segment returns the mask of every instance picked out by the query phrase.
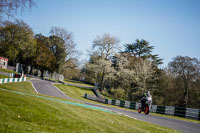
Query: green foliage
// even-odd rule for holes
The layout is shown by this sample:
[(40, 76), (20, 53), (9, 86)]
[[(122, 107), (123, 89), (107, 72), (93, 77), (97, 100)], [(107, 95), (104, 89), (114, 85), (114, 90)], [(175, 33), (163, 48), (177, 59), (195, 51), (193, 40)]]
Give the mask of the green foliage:
[[(187, 100), (187, 107), (194, 108), (200, 108), (200, 97), (199, 99), (200, 92), (199, 90), (200, 86), (200, 75), (196, 74), (200, 72), (199, 70), (200, 70), (198, 66), (195, 62), (191, 63), (184, 61), (184, 60), (189, 58), (187, 57), (182, 57), (178, 56), (171, 62), (169, 64), (168, 68), (164, 69), (161, 73), (159, 78), (156, 83), (155, 89), (153, 91), (153, 100), (154, 104), (172, 106), (180, 106), (185, 107), (186, 105), (186, 101), (184, 100)], [(183, 77), (188, 78), (183, 80)], [(181, 58), (181, 63), (180, 61)], [(197, 59), (193, 60), (194, 61)], [(177, 66), (176, 68), (174, 67)]]
[(55, 67), (57, 72), (60, 72), (61, 70), (62, 65), (65, 63), (66, 53), (65, 45), (64, 44), (64, 40), (62, 38), (52, 35), (54, 36), (50, 36), (49, 39), (50, 42), (48, 48), (49, 46), (49, 48), (52, 52), (54, 55), (56, 59), (56, 62)]
[(149, 41), (148, 43), (147, 41), (143, 39), (141, 40), (137, 39), (135, 43), (130, 44), (126, 44), (124, 45), (125, 47), (125, 51), (124, 51), (125, 53), (129, 53), (132, 55), (130, 56), (141, 57), (144, 59), (149, 59), (153, 60), (153, 62), (157, 65), (162, 64), (162, 59), (159, 58), (158, 55), (152, 55), (152, 51), (154, 48), (154, 47), (149, 45)]
[[(64, 40), (60, 37), (53, 35), (49, 37), (46, 37), (40, 34), (36, 34), (34, 38), (33, 34), (32, 29), (24, 22), (21, 20), (17, 20), (14, 22), (5, 22), (1, 28), (0, 26), (0, 56), (2, 56), (9, 59), (9, 64), (14, 65), (17, 63), (25, 64), (39, 69), (43, 71), (46, 70), (51, 71), (51, 72), (55, 70), (56, 71), (60, 73), (61, 73), (62, 68), (66, 62), (65, 61), (67, 55), (66, 44)], [(73, 63), (69, 59), (69, 63)]]
[(152, 62), (146, 59), (144, 59), (140, 57), (131, 56), (130, 54), (126, 53), (115, 54), (114, 62), (112, 62), (116, 64), (113, 65), (115, 69), (116, 70), (114, 75), (115, 75), (114, 81), (111, 83), (114, 83), (112, 87), (115, 88), (121, 88), (124, 90), (125, 100), (129, 100), (133, 101), (137, 100), (138, 95), (141, 95), (145, 91), (150, 89), (150, 87), (149, 85), (154, 81), (153, 76), (155, 75), (156, 71)]
[(3, 27), (0, 28), (0, 56), (2, 56), (8, 58), (9, 58), (9, 62), (11, 62), (14, 64), (17, 62), (24, 64), (28, 64), (30, 62), (27, 62), (30, 57), (32, 56), (34, 49), (34, 41), (32, 29), (24, 22), (21, 20), (17, 20), (14, 22), (5, 22)]
[[(56, 41), (57, 46), (56, 47), (59, 54), (60, 55), (56, 55), (57, 61), (56, 66), (58, 66), (56, 70), (58, 73), (62, 73), (66, 78), (73, 78), (79, 75), (79, 71), (77, 71), (78, 67), (78, 59), (81, 53), (76, 49), (76, 44), (73, 39), (73, 33), (69, 31), (68, 32), (65, 28), (57, 27), (52, 27), (50, 31), (51, 37), (53, 37), (52, 39)], [(64, 42), (64, 47), (63, 45)]]
[(63, 65), (64, 69), (62, 70), (62, 74), (63, 74), (65, 78), (70, 79), (78, 79), (79, 80), (81, 76), (80, 71), (79, 67), (78, 69), (77, 66), (73, 61), (71, 62), (66, 63)]
[(55, 67), (56, 59), (52, 52), (46, 47), (45, 42), (42, 42), (44, 41), (38, 39), (37, 42), (37, 48), (35, 60), (35, 66), (41, 70), (43, 71), (46, 70), (53, 71)]
[(93, 81), (100, 83), (100, 91), (104, 90), (105, 82), (107, 79), (108, 81), (108, 78), (112, 77), (112, 75), (114, 71), (113, 67), (112, 66), (112, 62), (109, 60), (104, 59), (100, 58), (96, 58), (97, 60), (96, 59), (92, 65), (92, 63), (88, 63), (86, 66), (86, 69), (88, 73), (92, 73), (91, 74), (90, 76), (95, 80)]
[[(120, 53), (116, 54), (110, 58), (113, 53), (115, 47), (114, 42), (119, 42), (115, 38), (111, 38), (105, 35), (97, 38), (93, 42), (93, 48), (95, 51), (91, 54), (89, 62), (86, 66), (85, 71), (88, 77), (92, 77), (96, 82), (100, 83), (100, 91), (105, 86), (109, 93), (110, 93), (111, 88), (115, 89), (120, 88), (124, 90), (123, 92), (126, 100), (137, 100), (136, 95), (140, 95), (142, 93), (146, 90), (152, 89), (153, 83), (154, 85), (158, 77), (158, 73), (159, 69), (157, 67), (158, 64), (161, 64), (161, 59), (159, 59), (158, 55), (152, 55), (152, 51), (154, 47), (149, 45), (148, 41), (136, 39), (136, 43), (130, 44), (125, 44), (125, 51)], [(112, 62), (108, 66), (108, 61)], [(113, 43), (111, 46), (111, 41)]]
[[(137, 39), (135, 43), (129, 44), (125, 44), (125, 51), (117, 54), (111, 58), (106, 58), (106, 61), (112, 61), (112, 63), (109, 67), (104, 67), (105, 62), (101, 62), (101, 58), (104, 58), (106, 54), (105, 49), (103, 45), (105, 41), (100, 37), (94, 40), (93, 48), (97, 48), (95, 52), (91, 54), (89, 62), (86, 66), (84, 71), (86, 75), (86, 79), (94, 83), (95, 81), (102, 84), (103, 83), (107, 91), (112, 98), (121, 99), (122, 97), (126, 100), (135, 101), (139, 100), (138, 97), (147, 90), (151, 91), (153, 95), (153, 104), (173, 106), (186, 106), (194, 108), (200, 108), (200, 104), (199, 98), (200, 92), (199, 90), (200, 86), (199, 81), (200, 77), (200, 61), (195, 58), (185, 57), (180, 56), (176, 57), (173, 61), (169, 63), (169, 66), (167, 70), (162, 70), (158, 68), (158, 65), (162, 63), (162, 59), (159, 58), (157, 54), (152, 54), (154, 47), (150, 45), (148, 41), (142, 40)], [(110, 70), (108, 74), (106, 74), (106, 68)], [(103, 78), (107, 80), (102, 80), (102, 75), (105, 78)], [(118, 90), (119, 87), (123, 90)], [(93, 79), (90, 78), (93, 77)], [(102, 88), (102, 86), (99, 87)]]
[[(40, 41), (39, 43), (43, 43), (43, 45), (42, 46), (37, 45), (37, 52), (36, 57), (38, 57), (38, 52), (40, 55), (41, 49), (40, 51), (40, 47), (42, 47), (43, 51), (45, 51), (47, 52), (42, 54), (45, 56), (46, 54), (47, 58), (40, 58), (44, 61), (42, 62), (46, 62), (45, 59), (50, 58), (48, 59), (53, 61), (52, 62), (49, 66), (44, 69), (47, 70), (52, 71), (54, 70), (60, 73), (61, 69), (61, 68), (65, 62), (66, 54), (66, 50), (64, 44), (64, 40), (61, 38), (53, 35), (49, 37), (46, 37), (40, 34), (36, 34), (35, 37), (38, 44), (38, 41)], [(39, 58), (35, 59), (38, 63), (37, 59)], [(45, 68), (40, 68), (43, 69)], [(40, 64), (39, 66), (41, 66)], [(54, 58), (56, 59), (53, 59)], [(38, 68), (38, 65), (37, 66)]]
[(145, 41), (147, 40), (142, 39), (141, 42), (138, 38), (135, 43), (131, 44), (125, 44), (125, 52), (133, 54), (133, 56), (137, 56), (147, 58), (149, 57), (151, 52), (152, 52), (153, 48), (153, 46), (149, 46), (149, 42)]
[(200, 62), (199, 60), (195, 58), (191, 58), (186, 56), (177, 56), (177, 57), (173, 59), (174, 60), (170, 62), (167, 71), (166, 69), (167, 77), (168, 79), (164, 82), (168, 81), (168, 84), (165, 85), (166, 91), (168, 90), (170, 92), (174, 94), (166, 98), (165, 102), (170, 102), (167, 104), (174, 104), (179, 106), (192, 107), (200, 108), (199, 100), (200, 100), (197, 95), (199, 95), (200, 94), (199, 87), (200, 84), (198, 83), (200, 78)]
[(120, 99), (124, 100), (125, 98), (125, 94), (124, 89), (113, 89), (112, 88), (111, 93), (114, 99), (119, 99), (122, 100)]

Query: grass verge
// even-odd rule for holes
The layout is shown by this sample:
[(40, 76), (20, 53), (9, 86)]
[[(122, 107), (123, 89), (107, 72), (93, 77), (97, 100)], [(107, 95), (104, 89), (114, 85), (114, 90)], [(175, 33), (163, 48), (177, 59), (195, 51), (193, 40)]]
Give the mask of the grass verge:
[(16, 73), (16, 74), (18, 73), (12, 70), (6, 69), (4, 69), (0, 68), (0, 71), (10, 73)]
[(0, 79), (7, 78), (11, 78), (9, 76), (1, 75), (0, 74)]
[[(89, 109), (81, 107), (71, 105), (54, 101), (50, 101), (45, 99), (41, 99), (25, 95), (16, 94), (14, 93), (0, 90), (0, 119), (1, 117), (0, 126), (0, 132), (18, 132), (22, 133), (31, 132), (59, 132), (63, 133), (70, 132), (86, 132), (90, 133), (97, 132), (111, 132), (122, 133), (151, 132), (160, 132), (165, 133), (170, 132), (177, 132), (177, 131), (167, 128), (162, 127), (152, 124), (136, 120), (126, 117), (119, 115), (112, 114), (96, 110)], [(28, 93), (35, 94), (35, 93), (30, 83), (26, 82), (20, 83), (14, 83), (4, 84), (0, 86), (2, 88), (24, 92)]]
[(84, 82), (72, 80), (65, 79), (64, 82), (67, 83), (81, 86), (90, 87), (95, 87), (93, 85), (85, 84)]
[(0, 88), (2, 88), (10, 90), (18, 91), (31, 94), (37, 94), (32, 87), (31, 82), (17, 82), (15, 83), (10, 83), (0, 84)]

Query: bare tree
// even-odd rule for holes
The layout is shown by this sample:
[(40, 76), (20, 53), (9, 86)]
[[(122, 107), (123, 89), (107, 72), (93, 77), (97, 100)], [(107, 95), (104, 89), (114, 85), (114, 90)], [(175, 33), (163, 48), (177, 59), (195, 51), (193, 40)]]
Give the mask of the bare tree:
[(76, 44), (73, 39), (73, 33), (68, 31), (64, 28), (58, 27), (52, 27), (50, 31), (50, 34), (53, 35), (57, 36), (63, 39), (65, 44), (66, 54), (65, 64), (64, 62), (61, 70), (63, 70), (67, 68), (76, 68), (78, 64), (74, 65), (76, 64), (71, 65), (72, 63), (70, 62), (74, 61), (72, 62), (76, 61), (77, 63), (78, 58), (81, 54), (81, 52), (76, 49)]
[(188, 91), (191, 85), (191, 82), (194, 81), (198, 80), (198, 79), (200, 75), (200, 61), (196, 58), (191, 58), (187, 56), (183, 57), (184, 56), (177, 56), (177, 57), (173, 59), (173, 61), (169, 63), (169, 70), (173, 73), (174, 77), (179, 78), (181, 79), (184, 85), (184, 101), (185, 107), (187, 107), (188, 99)]
[(0, 20), (2, 19), (3, 15), (5, 15), (9, 17), (13, 17), (15, 13), (17, 13), (18, 10), (22, 11), (21, 12), (21, 13), (23, 12), (25, 8), (29, 8), (30, 10), (34, 5), (35, 7), (35, 2), (34, 4), (33, 0), (0, 0)]
[[(101, 36), (97, 36), (96, 39), (94, 39), (92, 47), (93, 53), (94, 53), (100, 57), (103, 64), (104, 62), (106, 66), (106, 62), (110, 59), (111, 56), (115, 54), (116, 51), (119, 47), (119, 45), (118, 45), (120, 41), (119, 40), (117, 37), (112, 36), (108, 34), (104, 34)], [(104, 66), (101, 72), (101, 80), (100, 82), (101, 86), (101, 90), (104, 90), (104, 83), (106, 75), (106, 70)], [(103, 60), (105, 61), (102, 61)]]
[[(87, 70), (93, 73), (93, 75), (92, 75), (95, 81), (96, 82), (100, 82), (102, 86), (103, 85), (104, 85), (106, 79), (113, 76), (112, 74), (114, 74), (114, 70), (115, 71), (113, 67), (112, 66), (112, 62), (110, 60), (106, 60), (101, 58), (96, 57), (96, 58), (93, 63), (90, 63), (86, 64), (86, 66)], [(100, 91), (104, 90), (103, 89), (101, 86)], [(103, 78), (101, 77), (104, 76)]]
[(120, 41), (119, 40), (117, 37), (112, 36), (108, 34), (104, 34), (101, 36), (97, 36), (95, 40), (94, 39), (92, 47), (93, 51), (96, 51), (94, 52), (98, 53), (98, 55), (105, 59), (109, 59), (110, 56), (114, 55), (116, 51), (119, 47), (119, 45), (118, 45)]

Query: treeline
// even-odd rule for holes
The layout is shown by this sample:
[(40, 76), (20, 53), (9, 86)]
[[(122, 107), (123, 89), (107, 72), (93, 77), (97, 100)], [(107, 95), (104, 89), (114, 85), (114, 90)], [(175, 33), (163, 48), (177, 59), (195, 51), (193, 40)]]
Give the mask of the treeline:
[[(76, 58), (78, 53), (76, 49), (76, 45), (73, 40), (73, 33), (69, 32), (63, 28), (56, 27), (52, 27), (50, 31), (50, 36), (45, 36), (41, 34), (34, 34), (31, 28), (24, 21), (20, 20), (16, 20), (15, 22), (11, 22), (7, 21), (3, 22), (0, 28), (0, 56), (4, 57), (9, 59), (9, 64), (14, 66), (18, 63), (26, 65), (38, 69), (42, 72), (42, 78), (44, 71), (63, 73), (68, 68), (77, 69), (77, 60)], [(32, 68), (30, 72), (31, 74)]]
[[(153, 96), (153, 104), (163, 105), (182, 106), (187, 107), (200, 108), (200, 62), (198, 59), (194, 58), (179, 56), (175, 57), (164, 70), (157, 67), (162, 63), (162, 59), (156, 54), (152, 54), (154, 47), (149, 44), (146, 40), (137, 40), (131, 44), (125, 44), (124, 47), (125, 50), (121, 51), (122, 48), (119, 48), (119, 39), (108, 34), (101, 35), (103, 36), (98, 36), (93, 42), (92, 48), (90, 52), (90, 59), (89, 61), (82, 70), (82, 73), (84, 73), (87, 81), (95, 83), (95, 82), (99, 84), (99, 89), (104, 95), (108, 95), (113, 98), (126, 100), (133, 101), (138, 101), (140, 96), (147, 90), (150, 90)], [(115, 52), (118, 50), (121, 52)]]

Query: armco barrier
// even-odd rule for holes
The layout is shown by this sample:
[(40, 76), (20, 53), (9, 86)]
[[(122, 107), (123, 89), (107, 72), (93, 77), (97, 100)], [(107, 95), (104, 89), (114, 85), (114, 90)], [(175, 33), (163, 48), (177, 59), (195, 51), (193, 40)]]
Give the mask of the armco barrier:
[(156, 113), (163, 114), (165, 114), (165, 106), (157, 106), (157, 108)]
[[(125, 103), (124, 107), (126, 108), (130, 108), (130, 106), (131, 102), (129, 101), (125, 101)], [(120, 101), (120, 100), (119, 99), (119, 101)]]
[[(200, 109), (186, 108), (180, 107), (168, 106), (164, 106), (152, 105), (150, 111), (150, 112), (162, 114), (171, 115), (176, 116), (183, 117), (191, 119), (195, 119), (200, 120)], [(140, 104), (141, 103), (127, 101), (119, 100), (113, 100), (105, 98), (99, 98), (95, 96), (86, 94), (83, 96), (88, 99), (96, 101), (107, 104), (114, 105), (122, 107), (131, 109), (135, 109), (137, 110)]]
[(6, 83), (17, 82), (21, 82), (26, 81), (26, 77), (21, 77), (23, 78), (8, 78), (0, 79), (0, 84)]
[(200, 120), (200, 109), (199, 112), (199, 118), (198, 116), (199, 119), (197, 120)]
[(199, 109), (187, 108), (186, 107), (186, 112), (185, 117), (190, 118), (199, 118), (200, 112), (200, 110)]
[(119, 106), (120, 104), (120, 100), (116, 100), (116, 104), (114, 105)]
[(157, 105), (152, 105), (151, 108), (151, 112), (156, 113), (157, 111)]
[(125, 103), (125, 101), (121, 100), (120, 101), (120, 107), (124, 107)]
[(175, 116), (185, 117), (186, 112), (186, 108), (180, 107), (175, 107), (174, 117)]
[(117, 100), (112, 100), (111, 104), (114, 105), (115, 105), (116, 101)]
[(174, 115), (175, 107), (171, 106), (165, 106), (165, 114)]
[(136, 109), (136, 103), (134, 102), (130, 102), (130, 107), (128, 108), (132, 109)]

